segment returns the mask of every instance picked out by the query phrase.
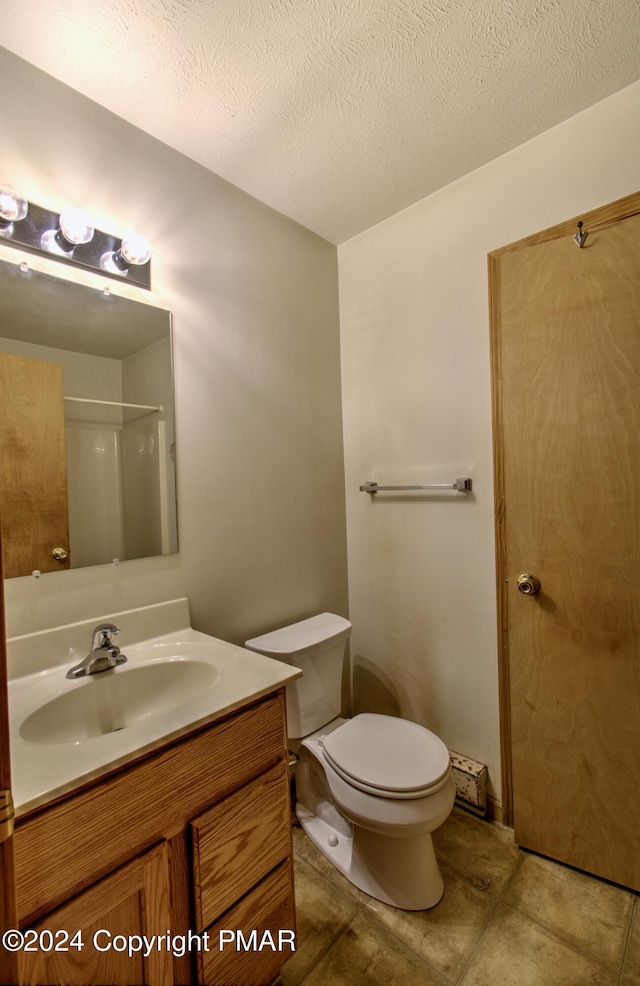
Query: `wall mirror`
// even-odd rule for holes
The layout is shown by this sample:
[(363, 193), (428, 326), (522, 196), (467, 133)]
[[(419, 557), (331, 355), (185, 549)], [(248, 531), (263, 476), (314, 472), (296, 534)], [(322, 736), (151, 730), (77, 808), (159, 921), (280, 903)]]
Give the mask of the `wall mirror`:
[(178, 550), (177, 530), (171, 312), (79, 284), (0, 260), (0, 507), (4, 576), (8, 578), (171, 553)]

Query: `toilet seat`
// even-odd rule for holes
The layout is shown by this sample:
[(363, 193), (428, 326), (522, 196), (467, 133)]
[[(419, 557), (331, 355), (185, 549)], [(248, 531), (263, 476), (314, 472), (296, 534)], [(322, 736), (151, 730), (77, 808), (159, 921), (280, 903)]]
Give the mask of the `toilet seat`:
[(352, 786), (364, 792), (388, 799), (418, 799), (436, 792), (448, 779), (450, 772), (450, 756), (445, 744), (435, 735), (419, 724), (392, 716), (364, 713), (353, 717), (323, 738), (323, 756), (336, 773)]

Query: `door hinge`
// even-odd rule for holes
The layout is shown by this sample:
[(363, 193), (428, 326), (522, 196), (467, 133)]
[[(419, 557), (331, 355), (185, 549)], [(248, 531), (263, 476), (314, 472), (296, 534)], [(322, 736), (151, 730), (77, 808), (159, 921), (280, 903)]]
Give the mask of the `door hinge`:
[(8, 840), (13, 835), (14, 821), (14, 805), (11, 791), (7, 788), (0, 791), (0, 843)]

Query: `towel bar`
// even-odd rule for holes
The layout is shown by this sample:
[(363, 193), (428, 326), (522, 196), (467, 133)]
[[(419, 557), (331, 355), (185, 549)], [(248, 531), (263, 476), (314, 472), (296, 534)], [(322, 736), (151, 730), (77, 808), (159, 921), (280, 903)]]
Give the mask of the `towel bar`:
[(413, 486), (384, 486), (372, 481), (368, 481), (359, 487), (359, 491), (375, 494), (382, 491), (414, 491), (437, 490), (452, 490), (458, 492), (466, 493), (472, 491), (472, 479), (468, 477), (456, 478), (455, 482), (451, 484), (444, 484)]

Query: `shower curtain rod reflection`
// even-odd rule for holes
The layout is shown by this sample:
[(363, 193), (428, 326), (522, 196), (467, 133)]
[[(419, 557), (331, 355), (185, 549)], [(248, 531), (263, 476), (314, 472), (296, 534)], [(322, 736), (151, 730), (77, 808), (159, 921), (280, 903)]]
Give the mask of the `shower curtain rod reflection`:
[(162, 405), (150, 405), (127, 403), (112, 401), (66, 396), (65, 394), (64, 401), (93, 404), (112, 406), (137, 409), (148, 410), (162, 413), (164, 409)]

